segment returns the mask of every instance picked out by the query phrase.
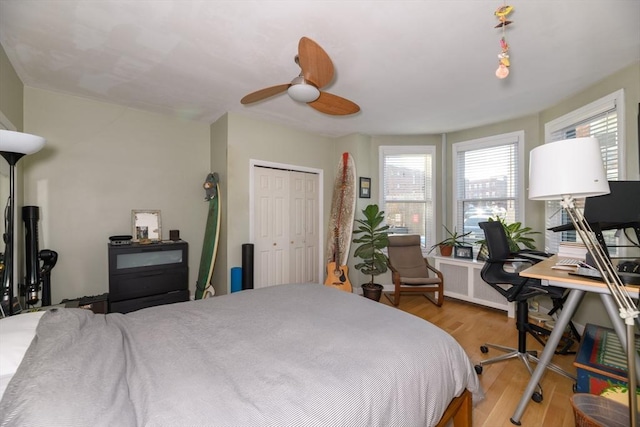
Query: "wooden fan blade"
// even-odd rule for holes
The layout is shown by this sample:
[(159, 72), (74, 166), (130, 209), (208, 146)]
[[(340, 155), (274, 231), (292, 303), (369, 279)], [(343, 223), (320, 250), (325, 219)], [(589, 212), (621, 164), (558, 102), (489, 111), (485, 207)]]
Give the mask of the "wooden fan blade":
[(245, 96), (241, 100), (241, 104), (248, 104), (263, 100), (270, 97), (286, 91), (289, 88), (290, 84), (283, 84), (281, 85), (273, 86), (256, 91)]
[(356, 113), (360, 111), (360, 107), (352, 101), (326, 92), (321, 92), (320, 97), (316, 100), (307, 104), (315, 109), (323, 113), (333, 115), (348, 115)]
[(321, 88), (330, 83), (334, 75), (334, 69), (332, 61), (326, 52), (314, 41), (306, 37), (300, 39), (298, 50), (298, 62), (301, 68), (304, 79), (314, 84), (316, 87)]

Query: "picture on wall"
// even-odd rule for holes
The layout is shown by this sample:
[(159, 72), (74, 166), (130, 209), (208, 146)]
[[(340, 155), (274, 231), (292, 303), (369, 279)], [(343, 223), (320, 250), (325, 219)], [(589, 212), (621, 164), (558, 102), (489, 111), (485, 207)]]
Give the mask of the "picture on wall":
[(359, 180), (359, 197), (362, 198), (370, 198), (371, 196), (371, 178), (364, 177), (360, 177)]

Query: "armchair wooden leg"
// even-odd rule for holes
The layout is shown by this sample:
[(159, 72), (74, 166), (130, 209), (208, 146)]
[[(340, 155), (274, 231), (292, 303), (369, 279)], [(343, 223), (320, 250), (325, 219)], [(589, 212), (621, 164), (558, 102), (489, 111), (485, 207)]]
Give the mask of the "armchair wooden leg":
[(443, 303), (443, 299), (441, 295), (441, 293), (439, 293), (437, 298), (435, 297), (430, 296), (430, 293), (425, 293), (424, 296), (426, 298), (431, 302), (438, 307), (441, 307)]

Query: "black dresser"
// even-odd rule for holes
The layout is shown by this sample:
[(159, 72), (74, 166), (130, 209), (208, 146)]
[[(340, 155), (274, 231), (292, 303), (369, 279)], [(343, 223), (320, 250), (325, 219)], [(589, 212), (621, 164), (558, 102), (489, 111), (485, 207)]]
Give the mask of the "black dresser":
[(188, 244), (184, 241), (173, 242), (169, 241), (149, 244), (132, 243), (128, 245), (118, 245), (108, 244), (109, 272), (109, 312), (115, 312), (126, 313), (147, 307), (189, 300), (188, 279)]

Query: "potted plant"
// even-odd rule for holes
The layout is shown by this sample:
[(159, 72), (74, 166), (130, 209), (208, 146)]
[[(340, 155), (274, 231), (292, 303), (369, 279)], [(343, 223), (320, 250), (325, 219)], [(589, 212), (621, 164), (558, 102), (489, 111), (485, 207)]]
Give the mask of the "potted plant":
[(364, 274), (371, 276), (371, 280), (361, 286), (365, 297), (379, 301), (382, 294), (383, 286), (374, 282), (375, 276), (385, 273), (388, 269), (387, 264), (387, 257), (381, 250), (388, 246), (388, 225), (381, 225), (384, 220), (384, 211), (379, 211), (379, 207), (375, 204), (371, 204), (361, 211), (364, 215), (364, 219), (356, 219), (355, 221), (359, 226), (353, 233), (362, 235), (353, 239), (353, 242), (360, 245), (355, 249), (354, 256), (361, 258), (362, 262), (358, 263), (354, 267)]
[(435, 244), (430, 248), (429, 253), (431, 253), (435, 248), (439, 248), (441, 256), (451, 256), (454, 246), (465, 246), (464, 238), (472, 233), (468, 232), (463, 234), (458, 234), (456, 229), (452, 232), (445, 226), (443, 225), (447, 235), (445, 239)]
[[(505, 232), (511, 253), (516, 253), (524, 249), (535, 250), (534, 239), (528, 236), (541, 233), (534, 231), (529, 227), (522, 227), (522, 223), (518, 222), (508, 224), (505, 219), (497, 215), (496, 218), (489, 217), (487, 221), (497, 221), (501, 223)], [(484, 239), (476, 241), (480, 246), (480, 248), (477, 259), (480, 260), (485, 260), (488, 256), (488, 252), (486, 246), (486, 241)]]
[[(516, 222), (507, 225), (506, 220), (498, 215), (495, 219), (491, 217), (487, 221), (497, 221), (501, 223), (505, 231), (511, 252), (518, 252), (524, 249), (536, 250), (534, 238), (528, 237), (533, 234), (540, 234), (540, 232), (534, 231), (529, 227), (523, 227), (521, 222)], [(484, 243), (484, 241), (480, 241), (477, 243)]]

